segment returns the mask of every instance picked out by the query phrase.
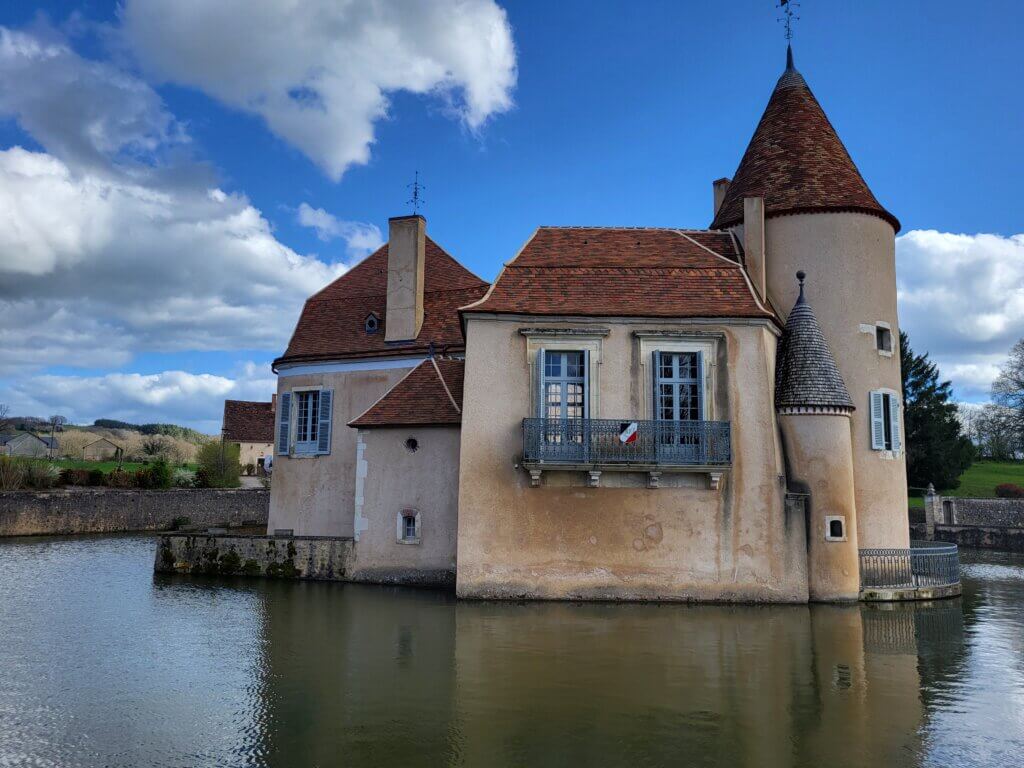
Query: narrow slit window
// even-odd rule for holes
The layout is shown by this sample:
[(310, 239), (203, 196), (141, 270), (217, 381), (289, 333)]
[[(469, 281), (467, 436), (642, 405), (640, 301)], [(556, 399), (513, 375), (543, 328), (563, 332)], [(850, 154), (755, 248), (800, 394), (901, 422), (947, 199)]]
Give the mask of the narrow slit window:
[(876, 326), (876, 347), (878, 351), (888, 352), (892, 352), (892, 333), (889, 328), (882, 326)]

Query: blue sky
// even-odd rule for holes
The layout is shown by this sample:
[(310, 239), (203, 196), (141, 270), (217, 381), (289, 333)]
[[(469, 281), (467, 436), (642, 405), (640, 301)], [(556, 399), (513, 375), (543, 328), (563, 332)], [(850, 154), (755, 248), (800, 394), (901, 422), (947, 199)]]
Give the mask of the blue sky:
[[(325, 2), (313, 29), (338, 26), (319, 43), (281, 23), (259, 23), (275, 13), (271, 0), (248, 4), (248, 18), (230, 19), (231, 1), (212, 19), (200, 20), (172, 0), (93, 1), (3, 5), (0, 11), (7, 49), (0, 40), (0, 151), (6, 153), (8, 195), (39, 231), (0, 237), (0, 311), (8, 325), (6, 352), (0, 351), (0, 399), (21, 412), (65, 412), (78, 422), (105, 416), (184, 421), (213, 431), (223, 396), (265, 397), (273, 383), (265, 364), (281, 351), (305, 296), (364, 254), (389, 217), (404, 213), (413, 171), (421, 172), (429, 233), (474, 271), (489, 280), (540, 223), (706, 227), (711, 217), (711, 180), (732, 174), (785, 61), (782, 29), (772, 2), (687, 3), (473, 2), (452, 35), (444, 15), (386, 13), (366, 30)], [(876, 195), (904, 224), (898, 247), (902, 322), (917, 349), (931, 351), (963, 400), (980, 401), (1009, 346), (1024, 333), (1024, 241), (1017, 181), (1024, 172), (1024, 112), (1017, 51), (1024, 12), (1014, 3), (880, 2), (807, 2), (800, 8), (794, 41), (795, 59)], [(354, 97), (368, 81), (387, 99), (386, 115)], [(230, 51), (240, 34), (261, 51), (238, 69)], [(302, 262), (279, 292), (269, 274), (293, 255)], [(324, 107), (322, 118), (311, 122), (289, 102), (304, 98)], [(321, 79), (290, 83), (286, 72), (297, 60)], [(59, 99), (49, 82), (72, 83), (81, 100)], [(217, 236), (250, 249), (225, 260)], [(103, 204), (127, 193), (133, 202), (106, 213)], [(97, 188), (95, 215), (77, 201)], [(400, 45), (378, 46), (371, 41), (384, 30)], [(433, 81), (421, 74), (435, 65), (449, 73)], [(82, 217), (75, 231), (64, 234), (63, 221)], [(149, 194), (168, 206), (154, 215)], [(35, 194), (42, 212), (24, 213)], [(228, 200), (206, 200), (212, 188)]]

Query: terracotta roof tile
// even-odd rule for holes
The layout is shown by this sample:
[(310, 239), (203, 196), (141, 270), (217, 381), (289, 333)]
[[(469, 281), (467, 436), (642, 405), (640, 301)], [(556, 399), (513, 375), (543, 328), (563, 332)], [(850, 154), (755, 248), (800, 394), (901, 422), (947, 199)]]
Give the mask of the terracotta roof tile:
[[(428, 237), (425, 244), (424, 319), (419, 336), (415, 342), (403, 344), (386, 344), (387, 245), (383, 246), (349, 271), (307, 300), (285, 354), (274, 362), (275, 366), (281, 363), (366, 357), (383, 357), (425, 352), (432, 341), (437, 349), (461, 349), (464, 345), (457, 312), (459, 307), (478, 299), (487, 291), (488, 284), (467, 270)], [(363, 324), (371, 312), (377, 315), (380, 324), (376, 333), (367, 333)]]
[(364, 413), (349, 423), (350, 427), (363, 428), (409, 426), (459, 425), (461, 421), (464, 364), (462, 360), (440, 359), (431, 359), (422, 362), (394, 386)]
[(500, 274), (490, 293), (480, 302), (463, 308), (463, 312), (484, 312), (556, 315), (676, 317), (775, 317), (757, 302), (741, 268), (736, 241), (729, 233), (665, 229), (585, 228), (560, 228), (544, 227), (539, 229), (519, 254)]
[(764, 196), (767, 217), (807, 212), (852, 211), (880, 216), (899, 231), (899, 221), (880, 204), (870, 190), (823, 110), (800, 73), (788, 67), (775, 87), (764, 113), (734, 175), (721, 206), (711, 225), (712, 229), (723, 229), (742, 222), (744, 196)]
[(267, 402), (225, 400), (223, 426), (225, 438), (231, 441), (267, 443), (272, 443), (274, 439), (274, 418), (273, 403)]

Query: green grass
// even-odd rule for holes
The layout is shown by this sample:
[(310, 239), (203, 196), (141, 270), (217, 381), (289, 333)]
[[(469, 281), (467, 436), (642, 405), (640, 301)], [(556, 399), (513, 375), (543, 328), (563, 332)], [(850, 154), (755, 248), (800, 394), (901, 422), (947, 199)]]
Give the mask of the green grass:
[[(76, 469), (99, 470), (105, 473), (109, 473), (118, 467), (118, 463), (112, 460), (106, 461), (95, 461), (63, 458), (65, 459), (55, 459), (52, 463), (63, 469)], [(133, 472), (146, 466), (146, 465), (136, 462), (124, 462), (121, 466), (124, 471)], [(188, 470), (195, 471), (198, 465), (194, 464), (184, 464), (183, 467)]]
[[(977, 461), (960, 478), (960, 486), (952, 490), (941, 491), (941, 495), (965, 498), (995, 498), (995, 486), (1005, 483), (1011, 483), (1024, 487), (1024, 462)], [(911, 496), (908, 502), (911, 508), (923, 508), (923, 498)]]

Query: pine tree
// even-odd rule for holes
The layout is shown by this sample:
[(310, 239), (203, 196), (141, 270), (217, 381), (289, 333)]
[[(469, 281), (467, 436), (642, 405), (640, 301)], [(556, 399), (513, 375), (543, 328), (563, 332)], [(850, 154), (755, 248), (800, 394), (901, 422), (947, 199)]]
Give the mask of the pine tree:
[(912, 487), (926, 487), (931, 482), (938, 491), (959, 487), (959, 477), (972, 463), (974, 452), (973, 444), (962, 432), (956, 405), (951, 399), (951, 385), (949, 381), (940, 382), (935, 364), (930, 361), (927, 354), (915, 355), (905, 332), (900, 332), (900, 343), (904, 406), (904, 420), (908, 483)]

